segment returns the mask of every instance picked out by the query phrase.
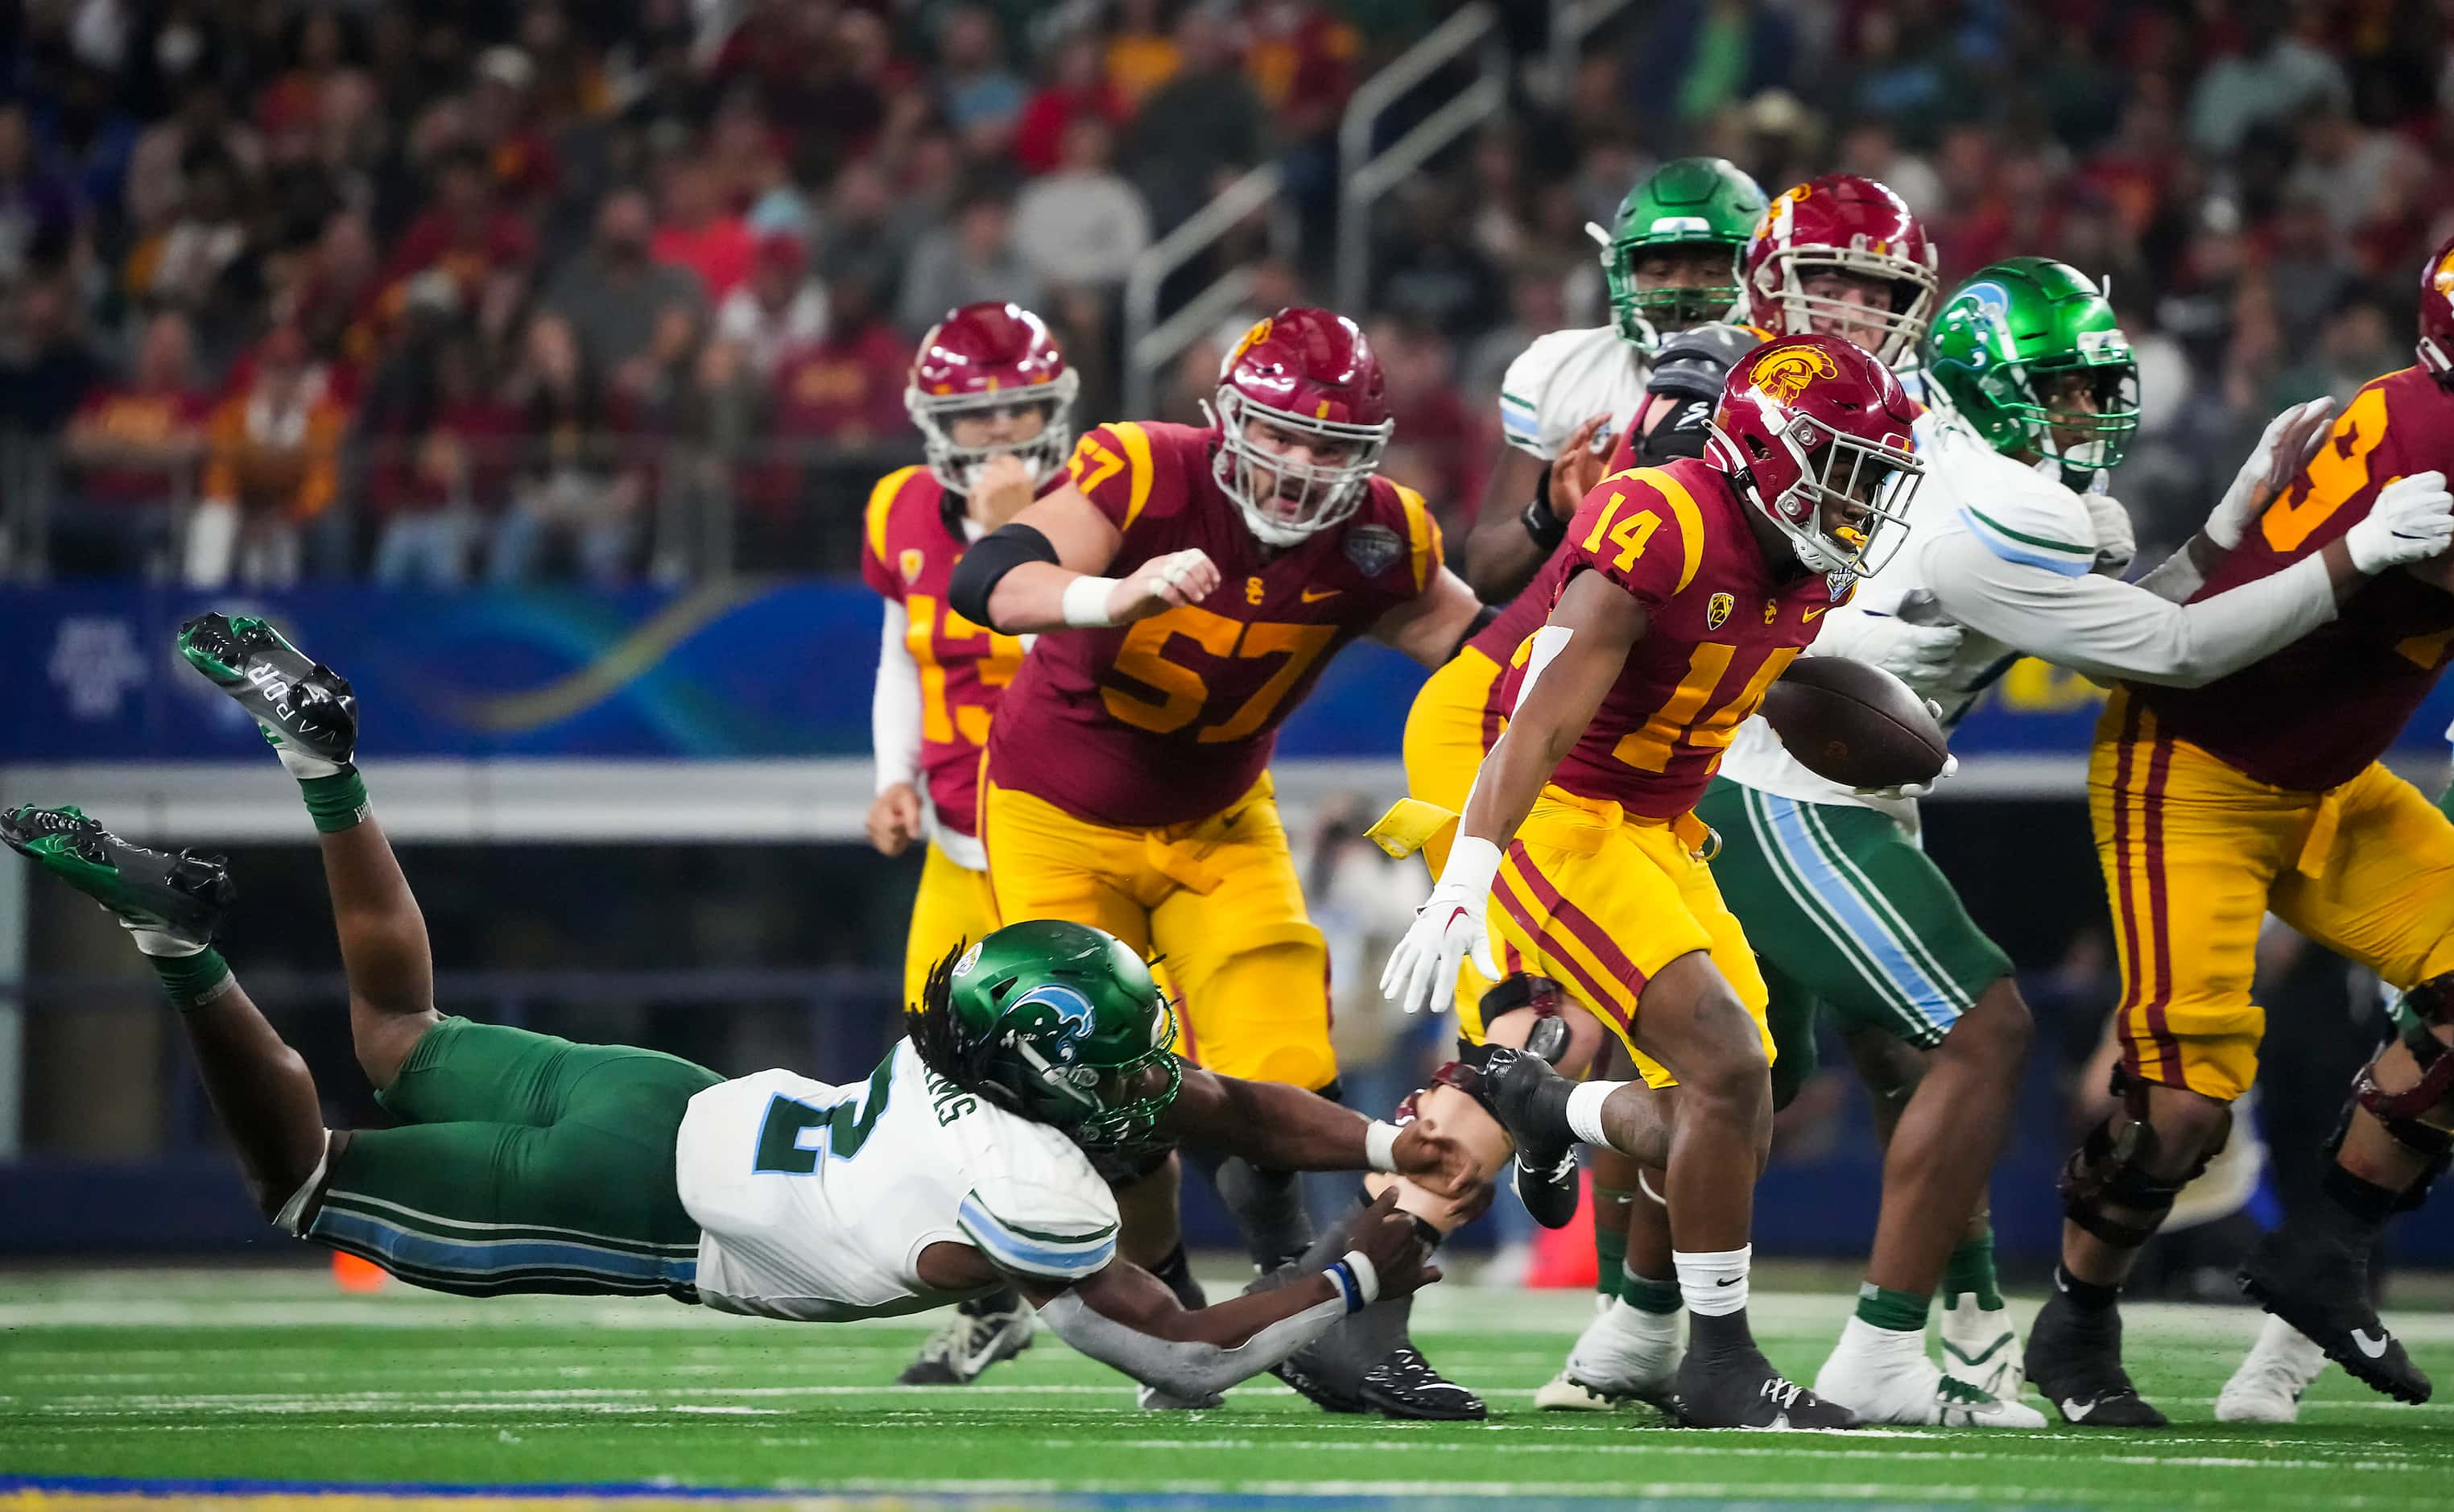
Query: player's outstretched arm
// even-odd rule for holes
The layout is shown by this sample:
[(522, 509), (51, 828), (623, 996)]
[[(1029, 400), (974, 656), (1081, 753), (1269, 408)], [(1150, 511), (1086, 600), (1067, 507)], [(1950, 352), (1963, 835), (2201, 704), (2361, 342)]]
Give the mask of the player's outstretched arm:
[(1371, 637), (1398, 649), (1427, 668), (1438, 668), (1456, 655), (1464, 642), (1498, 614), (1487, 609), (1462, 578), (1442, 566), (1423, 593), (1384, 614), (1372, 627)]
[(1562, 442), (1556, 460), (1549, 461), (1515, 442), (1503, 442), (1489, 477), (1482, 505), (1465, 545), (1466, 580), (1473, 592), (1489, 603), (1503, 604), (1524, 589), (1560, 542), (1586, 492), (1607, 472), (1606, 455), (1593, 451), (1595, 439), (1611, 417), (1605, 413), (1588, 417)]
[(1649, 614), (1633, 595), (1596, 572), (1572, 575), (1543, 629), (1537, 631), (1511, 722), (1479, 767), (1453, 848), (1433, 893), (1383, 968), (1381, 991), (1407, 1011), (1443, 1012), (1453, 1000), (1458, 967), (1471, 954), (1490, 977), (1499, 975), (1489, 957), (1482, 917), (1504, 852), (1553, 772), (1588, 727), (1623, 667), (1629, 651), (1649, 630)]
[(1445, 1199), (1471, 1201), (1477, 1187), (1488, 1185), (1474, 1154), (1455, 1140), (1413, 1123), (1402, 1126), (1373, 1120), (1315, 1094), (1282, 1083), (1251, 1081), (1187, 1067), (1178, 1095), (1160, 1122), (1160, 1132), (1197, 1148), (1240, 1157), (1257, 1166), (1277, 1170), (1369, 1171), (1405, 1175)]
[(1402, 1297), (1438, 1279), (1439, 1271), (1428, 1263), (1413, 1220), (1396, 1209), (1394, 1188), (1380, 1197), (1353, 1228), (1356, 1246), (1328, 1269), (1284, 1285), (1241, 1296), (1200, 1309), (1185, 1310), (1164, 1284), (1142, 1268), (1119, 1260), (1071, 1286), (1023, 1275), (1013, 1277), (1053, 1330), (1076, 1349), (1150, 1386), (1186, 1400), (1205, 1399), (1274, 1367), (1347, 1316), (1382, 1297)]
[(1030, 505), (1011, 521), (973, 545), (958, 561), (948, 589), (951, 604), (967, 618), (1011, 635), (1128, 623), (1207, 596), (1220, 582), (1217, 567), (1198, 550), (1173, 553), (1149, 560), (1121, 580), (1098, 575), (1115, 558), (1123, 541), (1118, 525), (1070, 483)]

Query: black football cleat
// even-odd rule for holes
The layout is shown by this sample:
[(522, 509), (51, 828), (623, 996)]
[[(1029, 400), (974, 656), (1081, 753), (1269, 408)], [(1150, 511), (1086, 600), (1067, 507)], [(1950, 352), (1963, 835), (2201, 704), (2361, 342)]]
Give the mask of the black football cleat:
[(349, 681), (303, 655), (266, 621), (249, 616), (231, 618), (216, 613), (200, 616), (182, 624), (176, 644), (188, 661), (252, 716), (276, 750), (287, 747), (340, 768), (351, 764), (357, 732), (356, 703)]
[(1541, 1056), (1507, 1046), (1474, 1046), (1463, 1058), (1475, 1073), (1466, 1088), (1503, 1126), (1517, 1147), (1510, 1175), (1521, 1200), (1538, 1222), (1550, 1229), (1565, 1228), (1575, 1218), (1579, 1202), (1578, 1143), (1563, 1128), (1540, 1129), (1532, 1110), (1537, 1098), (1544, 1095), (1564, 1096), (1565, 1079)]
[(1274, 1367), (1271, 1373), (1308, 1401), (1327, 1412), (1343, 1415), (1360, 1414), (1370, 1410), (1359, 1395), (1340, 1389), (1327, 1373), (1321, 1361), (1314, 1357), (1313, 1346), (1305, 1346)]
[(2122, 1326), (2118, 1308), (2109, 1307), (2095, 1315), (2081, 1311), (2059, 1289), (2037, 1314), (2027, 1338), (2022, 1363), (2030, 1387), (2046, 1398), (2066, 1422), (2083, 1427), (2159, 1428), (2168, 1425), (2166, 1416), (2142, 1399), (2128, 1377), (2122, 1361)]
[(236, 894), (223, 859), (188, 851), (169, 852), (139, 846), (114, 836), (74, 807), (42, 808), (27, 805), (0, 814), (0, 841), (102, 905), (128, 928), (166, 935), (186, 944), (203, 946), (214, 937)]
[(2408, 1403), (2425, 1402), (2433, 1393), (2430, 1379), (2412, 1362), (2401, 1341), (2392, 1335), (2372, 1305), (2366, 1250), (2343, 1239), (2288, 1221), (2260, 1240), (2236, 1276), (2242, 1291), (2319, 1346), (2330, 1360), (2374, 1390)]
[(1365, 1408), (1392, 1419), (1420, 1421), (1483, 1421), (1488, 1415), (1487, 1405), (1478, 1395), (1440, 1375), (1410, 1342), (1396, 1349), (1364, 1374), (1358, 1395)]
[(1711, 1359), (1692, 1348), (1680, 1363), (1669, 1411), (1674, 1420), (1682, 1426), (1785, 1431), (1855, 1429), (1861, 1424), (1856, 1414), (1782, 1377), (1757, 1349), (1751, 1348)]

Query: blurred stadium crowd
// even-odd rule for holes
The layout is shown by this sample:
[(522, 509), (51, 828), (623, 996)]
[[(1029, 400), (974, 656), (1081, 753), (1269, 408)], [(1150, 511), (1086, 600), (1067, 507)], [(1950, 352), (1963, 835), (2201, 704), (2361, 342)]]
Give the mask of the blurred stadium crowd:
[[(913, 339), (954, 304), (1010, 297), (1048, 315), (1085, 379), (1084, 419), (1112, 413), (1119, 389), (1119, 290), (1133, 258), (1246, 167), (1280, 160), (1293, 239), (1247, 227), (1211, 255), (1255, 261), (1254, 311), (1328, 299), (1339, 114), (1357, 83), (1456, 7), (1426, 0), (8, 0), (0, 5), (0, 575), (177, 577), (200, 584), (363, 575), (384, 582), (680, 579), (736, 567), (849, 571), (868, 482), (918, 452), (901, 400)], [(1479, 506), (1502, 368), (1536, 333), (1607, 318), (1587, 224), (1663, 155), (1720, 152), (1778, 190), (1832, 168), (1882, 178), (1928, 221), (1950, 281), (2000, 254), (2049, 253), (2108, 279), (2142, 370), (2143, 434), (2114, 483), (2149, 542), (2177, 540), (2275, 408), (2406, 364), (2409, 271), (2454, 213), (2454, 69), (2445, 7), (2425, 0), (1653, 0), (1619, 10), (1562, 74), (1545, 68), (1548, 5), (1500, 6), (1514, 64), (1509, 109), (1378, 207), (1369, 311), (1400, 417), (1387, 470), (1425, 488), (1455, 532)], [(1197, 342), (1159, 383), (1158, 417), (1195, 419), (1219, 348)]]

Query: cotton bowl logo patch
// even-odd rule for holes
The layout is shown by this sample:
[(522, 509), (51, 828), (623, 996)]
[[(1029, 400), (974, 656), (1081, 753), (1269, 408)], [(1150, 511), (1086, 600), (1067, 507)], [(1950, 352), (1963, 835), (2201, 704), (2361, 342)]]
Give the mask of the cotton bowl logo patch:
[(1064, 1063), (1074, 1059), (1076, 1053), (1074, 1041), (1091, 1033), (1095, 1014), (1086, 997), (1074, 988), (1056, 983), (1045, 983), (1034, 989), (1008, 1007), (1005, 1018), (1016, 1032), (1039, 1040), (1052, 1059)]
[(1734, 596), (1728, 593), (1714, 593), (1708, 601), (1706, 619), (1708, 630), (1718, 630), (1727, 621), (1734, 608)]
[(1378, 575), (1397, 561), (1404, 553), (1404, 543), (1392, 529), (1377, 524), (1363, 524), (1349, 530), (1342, 545), (1343, 553), (1358, 571), (1369, 576)]
[(1784, 404), (1791, 402), (1815, 380), (1837, 377), (1839, 369), (1831, 357), (1820, 349), (1801, 346), (1782, 346), (1775, 349), (1756, 360), (1749, 372), (1749, 385)]

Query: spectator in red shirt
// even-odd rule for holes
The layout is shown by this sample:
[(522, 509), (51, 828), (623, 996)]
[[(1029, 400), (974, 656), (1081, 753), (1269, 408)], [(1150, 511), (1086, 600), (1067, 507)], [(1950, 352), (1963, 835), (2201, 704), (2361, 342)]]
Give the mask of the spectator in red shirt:
[(1131, 112), (1122, 91), (1107, 78), (1099, 39), (1089, 32), (1076, 32), (1060, 46), (1050, 62), (1048, 81), (1025, 105), (1016, 126), (1011, 155), (1029, 174), (1043, 174), (1056, 170), (1062, 158), (1065, 133), (1075, 119), (1092, 115), (1120, 127)]
[(676, 158), (667, 165), (661, 199), (662, 215), (649, 246), (654, 259), (688, 268), (698, 275), (711, 301), (721, 301), (748, 276), (755, 252), (755, 239), (743, 217), (725, 202), (720, 183), (709, 164), (696, 158)]
[(910, 360), (908, 345), (877, 311), (875, 291), (865, 279), (855, 276), (833, 279), (828, 286), (829, 332), (825, 338), (787, 353), (768, 389), (767, 415), (760, 459), (736, 474), (736, 496), (769, 534), (789, 538), (793, 516), (813, 496), (812, 469), (831, 448), (866, 448), (900, 436), (910, 424), (902, 402)]
[(431, 359), (423, 425), (412, 433), (396, 472), (399, 487), (391, 496), (371, 574), (378, 585), (420, 583), (434, 587), (458, 587), (468, 580), (471, 553), (485, 524), (507, 505), (524, 415), (486, 389), (477, 344), (464, 336), (441, 342)]
[(193, 496), (211, 402), (196, 381), (192, 334), (185, 315), (164, 311), (147, 324), (131, 378), (91, 390), (70, 421), (63, 442), (71, 480), (70, 501), (53, 520), (51, 566), (58, 575), (132, 576), (151, 568), (167, 545), (175, 510)]
[(552, 199), (559, 184), (559, 164), (552, 145), (534, 122), (535, 65), (521, 49), (497, 45), (480, 55), (468, 99), (467, 124), (470, 140), (482, 151), (500, 201), (524, 214), (536, 214)]
[(495, 199), (487, 160), (479, 149), (465, 146), (446, 150), (433, 163), (433, 205), (410, 225), (387, 264), (384, 278), (387, 318), (396, 315), (406, 280), (432, 267), (448, 273), (459, 290), (464, 306), (473, 305), (490, 275), (505, 268), (525, 268), (535, 254), (535, 241), (527, 225)]

